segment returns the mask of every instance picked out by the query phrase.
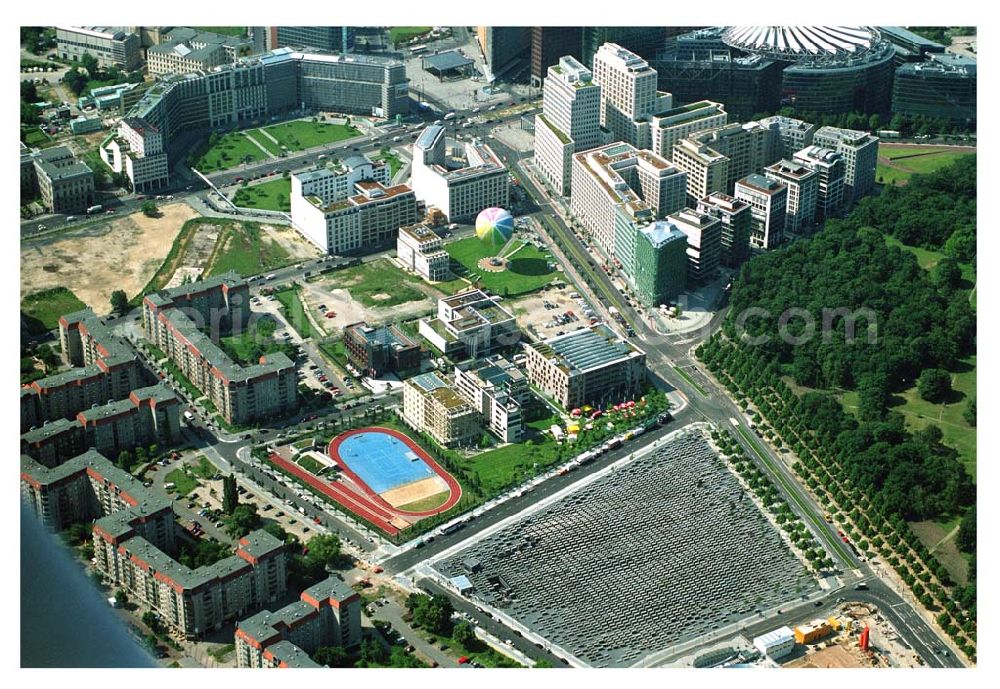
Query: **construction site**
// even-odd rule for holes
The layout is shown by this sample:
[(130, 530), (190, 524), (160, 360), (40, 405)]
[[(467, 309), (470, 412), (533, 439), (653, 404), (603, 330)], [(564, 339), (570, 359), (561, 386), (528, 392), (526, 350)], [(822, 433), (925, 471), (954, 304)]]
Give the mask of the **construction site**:
[(702, 430), (687, 429), (658, 446), (647, 455), (620, 466), (437, 562), (434, 566), (445, 578), (467, 577), (472, 587), (464, 593), (472, 600), (490, 606), (584, 664), (599, 667), (630, 666), (653, 652), (714, 633), (792, 600), (804, 598), (818, 590), (818, 584), (715, 453)]

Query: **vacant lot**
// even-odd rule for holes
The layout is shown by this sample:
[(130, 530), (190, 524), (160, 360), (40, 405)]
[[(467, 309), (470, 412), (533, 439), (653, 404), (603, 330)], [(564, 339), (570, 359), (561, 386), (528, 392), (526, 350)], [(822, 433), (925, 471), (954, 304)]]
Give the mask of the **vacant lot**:
[(64, 287), (55, 287), (31, 294), (22, 299), (20, 309), (25, 320), (29, 331), (34, 334), (38, 334), (55, 329), (61, 316), (85, 308), (85, 304), (78, 299), (72, 292)]
[(362, 131), (350, 125), (299, 120), (263, 128), (265, 131), (290, 151), (298, 151), (339, 141), (360, 135)]
[(961, 147), (890, 144), (880, 143), (876, 180), (885, 184), (905, 184), (913, 174), (926, 174), (946, 166), (967, 155), (975, 155), (976, 150)]
[(470, 237), (445, 245), (446, 250), (452, 258), (452, 270), (458, 275), (474, 281), (478, 280), (484, 287), (494, 292), (505, 296), (522, 294), (534, 291), (549, 283), (557, 276), (557, 272), (549, 267), (550, 255), (539, 250), (532, 245), (526, 244), (513, 251), (509, 251), (505, 254), (509, 259), (507, 269), (498, 273), (487, 272), (480, 269), (478, 263), (480, 259), (496, 255), (499, 249), (491, 246), (475, 237)]
[(228, 224), (223, 230), (218, 240), (214, 251), (205, 266), (204, 273), (205, 277), (221, 274), (233, 270), (245, 277), (258, 274), (296, 262), (282, 245), (268, 235), (261, 226), (253, 223)]
[(412, 301), (418, 301), (425, 298), (425, 294), (415, 288), (419, 281), (396, 267), (385, 259), (338, 271), (328, 276), (337, 286), (348, 290), (353, 298), (368, 307), (389, 307)]
[(254, 162), (268, 158), (267, 154), (249, 138), (245, 132), (232, 132), (222, 136), (214, 146), (209, 147), (198, 155), (193, 166), (202, 173), (209, 173), (234, 167), (245, 162)]
[(129, 297), (139, 294), (161, 266), (185, 222), (196, 216), (195, 211), (185, 203), (173, 203), (160, 207), (160, 217), (148, 218), (141, 213), (104, 220), (53, 238), (21, 242), (21, 296), (53, 287), (67, 287), (83, 302), (102, 315), (110, 312), (110, 293), (116, 289), (123, 289)]
[(290, 179), (277, 179), (272, 181), (240, 188), (233, 197), (233, 201), (237, 206), (286, 212), (290, 212)]
[(274, 297), (282, 304), (281, 311), (282, 314), (294, 330), (303, 338), (310, 338), (314, 333), (307, 317), (297, 288), (289, 288), (275, 293)]

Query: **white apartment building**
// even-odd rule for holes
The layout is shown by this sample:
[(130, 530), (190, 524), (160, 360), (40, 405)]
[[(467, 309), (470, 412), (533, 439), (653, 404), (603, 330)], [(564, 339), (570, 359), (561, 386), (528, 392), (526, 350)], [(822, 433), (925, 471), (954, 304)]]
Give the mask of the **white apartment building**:
[(420, 319), (418, 332), (440, 351), (447, 354), (464, 349), (473, 359), (488, 354), (496, 347), (510, 346), (516, 343), (520, 335), (514, 316), (500, 304), (501, 298), (488, 295), (479, 289), (469, 289), (439, 300), (436, 318)]
[(722, 222), (708, 213), (687, 208), (666, 217), (672, 229), (677, 229), (687, 237), (687, 253), (688, 261), (687, 268), (688, 284), (707, 283), (716, 277), (721, 260), (722, 248), (721, 240), (722, 232)]
[(650, 117), (651, 143), (651, 151), (671, 161), (674, 148), (679, 141), (701, 131), (726, 125), (728, 116), (720, 103), (703, 100), (656, 113)]
[(817, 146), (809, 146), (796, 152), (793, 157), (794, 162), (803, 164), (816, 172), (818, 177), (816, 215), (814, 219), (817, 223), (837, 213), (843, 205), (844, 197), (844, 182), (845, 168), (843, 156), (835, 151)]
[(815, 219), (818, 194), (819, 174), (803, 164), (784, 159), (763, 169), (765, 177), (783, 183), (787, 188), (785, 232), (797, 234), (811, 227)]
[(571, 209), (574, 215), (591, 234), (602, 251), (611, 258), (621, 254), (617, 239), (618, 216), (622, 213), (646, 224), (684, 206), (687, 183), (684, 172), (663, 158), (645, 150), (639, 150), (631, 145), (619, 142), (575, 154), (573, 159)]
[(497, 354), (485, 359), (458, 365), (455, 369), (455, 388), (466, 401), (483, 416), (483, 426), (505, 443), (517, 442), (525, 435), (521, 406), (528, 399), (529, 389), (526, 376), (508, 360)]
[(601, 87), (600, 96), (601, 102), (600, 125), (614, 134), (614, 138), (644, 149), (650, 148), (650, 127), (648, 119), (652, 114), (672, 108), (672, 95), (657, 91), (657, 73), (639, 56), (614, 43), (605, 43), (596, 52), (593, 59), (593, 81)]
[(815, 132), (813, 143), (817, 146), (834, 150), (842, 155), (845, 164), (844, 181), (844, 201), (851, 206), (864, 196), (873, 192), (875, 184), (879, 139), (866, 132), (832, 127), (822, 127)]
[(162, 132), (158, 128), (142, 118), (126, 117), (120, 121), (116, 136), (109, 137), (99, 149), (102, 158), (114, 172), (127, 174), (135, 192), (147, 192), (165, 187), (168, 183), (169, 171), (168, 157), (165, 150)]
[(760, 249), (774, 249), (784, 241), (784, 231), (788, 188), (782, 183), (754, 173), (738, 181), (735, 186), (735, 197), (749, 204), (751, 208), (751, 216), (752, 220), (750, 242), (751, 246)]
[(450, 258), (448, 254), (443, 248), (443, 242), (440, 236), (427, 226), (421, 224), (400, 227), (397, 240), (397, 258), (407, 270), (417, 273), (426, 280), (435, 282), (447, 280), (451, 273), (450, 268)]
[(593, 81), (593, 73), (571, 56), (563, 56), (557, 65), (550, 66), (543, 84), (543, 112), (535, 116), (535, 138), (534, 149), (536, 166), (560, 195), (570, 195), (572, 154), (578, 150), (586, 150), (599, 145), (601, 138), (600, 122), (601, 104), (601, 87)]
[(354, 184), (355, 195), (325, 203), (320, 196), (296, 194), (293, 187), (291, 198), (292, 223), (304, 236), (326, 253), (366, 252), (389, 243), (397, 236), (399, 227), (414, 224), (418, 218), (418, 204), (414, 193), (406, 184), (387, 187), (375, 180), (362, 180)]
[(373, 180), (387, 186), (391, 183), (389, 167), (381, 161), (374, 162), (363, 155), (351, 155), (338, 164), (329, 164), (318, 169), (291, 175), (291, 197), (317, 196), (324, 204), (344, 200), (355, 193), (355, 186), (359, 181)]
[[(510, 185), (506, 167), (489, 147), (476, 139), (453, 148), (449, 156), (445, 128), (439, 125), (431, 125), (424, 130), (414, 143), (411, 173), (411, 183), (416, 197), (427, 205), (438, 208), (450, 221), (474, 217), (484, 209), (492, 207), (508, 207), (510, 200)], [(453, 162), (461, 156), (462, 163)]]

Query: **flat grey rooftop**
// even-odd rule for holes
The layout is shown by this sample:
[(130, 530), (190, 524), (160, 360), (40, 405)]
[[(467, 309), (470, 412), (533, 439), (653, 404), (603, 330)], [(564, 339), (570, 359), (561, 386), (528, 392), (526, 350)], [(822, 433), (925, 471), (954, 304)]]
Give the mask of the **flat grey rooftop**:
[[(475, 587), (471, 596), (497, 608), (593, 667), (629, 666), (653, 652), (696, 638), (812, 592), (818, 585), (699, 431), (687, 432), (668, 442), (650, 454), (614, 471), (436, 563), (434, 567), (448, 579), (465, 574)], [(473, 557), (482, 567), (474, 572), (464, 565)]]

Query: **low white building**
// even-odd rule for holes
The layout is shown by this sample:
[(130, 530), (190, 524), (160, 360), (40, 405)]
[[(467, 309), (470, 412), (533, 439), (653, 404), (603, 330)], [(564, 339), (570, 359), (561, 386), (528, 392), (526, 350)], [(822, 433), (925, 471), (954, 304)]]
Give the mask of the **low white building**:
[(419, 323), (419, 333), (441, 352), (449, 354), (463, 349), (473, 358), (490, 353), (495, 347), (515, 345), (519, 337), (519, 332), (514, 315), (501, 306), (499, 297), (491, 296), (478, 289), (470, 289), (439, 300), (436, 319), (424, 318)]
[(455, 370), (455, 387), (461, 396), (482, 415), (484, 426), (504, 442), (517, 442), (522, 439), (524, 432), (521, 404), (527, 400), (529, 390), (526, 376), (509, 361), (501, 356), (497, 355), (481, 360), (458, 365)]
[(795, 643), (794, 632), (787, 626), (783, 626), (753, 639), (753, 645), (762, 654), (771, 659), (778, 659), (788, 655), (794, 649)]
[(424, 225), (418, 224), (400, 228), (397, 240), (397, 258), (407, 270), (417, 273), (425, 279), (434, 282), (447, 280), (450, 275), (450, 258), (448, 254), (443, 248), (443, 241), (432, 229)]

